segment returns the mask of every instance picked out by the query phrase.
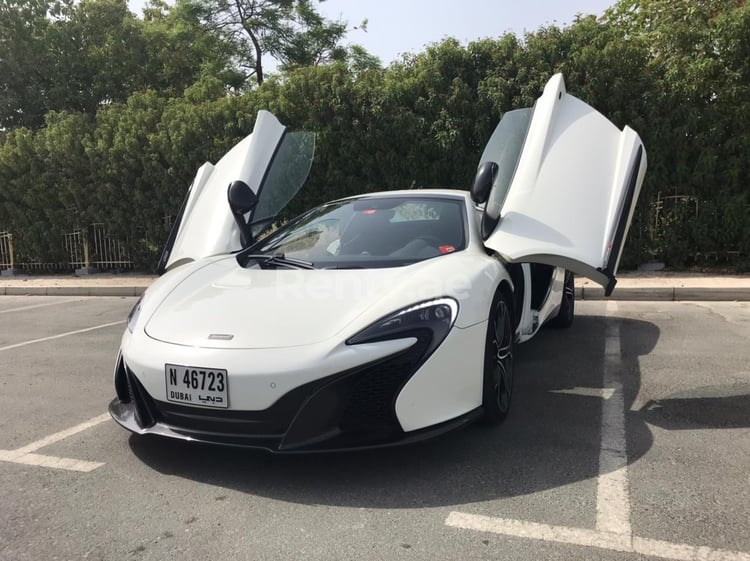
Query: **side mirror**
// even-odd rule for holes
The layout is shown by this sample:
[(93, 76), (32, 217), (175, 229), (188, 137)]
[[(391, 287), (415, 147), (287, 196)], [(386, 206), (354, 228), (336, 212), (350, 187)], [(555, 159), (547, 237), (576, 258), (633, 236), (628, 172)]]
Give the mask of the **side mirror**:
[(228, 188), (227, 197), (230, 208), (235, 221), (240, 229), (242, 246), (246, 247), (253, 239), (249, 223), (245, 218), (245, 215), (250, 212), (257, 206), (258, 200), (257, 196), (245, 182), (237, 180), (231, 183)]
[(481, 164), (478, 169), (471, 189), (471, 196), (473, 201), (477, 204), (482, 204), (486, 202), (489, 196), (490, 192), (498, 173), (499, 167), (497, 163), (490, 161), (486, 161)]

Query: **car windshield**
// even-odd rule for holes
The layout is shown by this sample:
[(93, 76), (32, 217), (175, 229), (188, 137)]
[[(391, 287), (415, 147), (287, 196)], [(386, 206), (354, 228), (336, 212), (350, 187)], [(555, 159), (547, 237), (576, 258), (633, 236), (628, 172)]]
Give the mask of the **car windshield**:
[(317, 268), (374, 268), (402, 266), (462, 250), (466, 247), (465, 215), (462, 200), (449, 197), (428, 197), (406, 196), (364, 197), (335, 202), (318, 207), (299, 217), (242, 253), (273, 255), (309, 262)]

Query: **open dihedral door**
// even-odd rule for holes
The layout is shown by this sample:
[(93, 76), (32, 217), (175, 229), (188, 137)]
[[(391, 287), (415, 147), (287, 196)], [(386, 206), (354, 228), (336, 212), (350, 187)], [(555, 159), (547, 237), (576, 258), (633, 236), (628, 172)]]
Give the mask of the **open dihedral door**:
[(621, 253), (646, 170), (646, 153), (638, 134), (627, 126), (621, 131), (606, 118), (584, 102), (566, 93), (563, 77), (559, 74), (551, 78), (533, 108), (509, 112), (504, 116), (485, 149), (480, 162), (496, 162), (498, 166), (486, 204), (482, 226), (484, 243), (509, 262), (536, 262), (562, 267), (589, 278), (604, 286), (607, 296), (612, 292)]
[(233, 147), (214, 165), (207, 163), (200, 167), (190, 188), (163, 250), (158, 269), (159, 273), (204, 257), (226, 253), (242, 249), (240, 230), (231, 212), (227, 197), (228, 186), (235, 181), (245, 182), (257, 197), (257, 204), (246, 219), (249, 224), (261, 224), (271, 221), (301, 188), (310, 170), (315, 148), (314, 133), (290, 133), (269, 111), (259, 111), (253, 132)]

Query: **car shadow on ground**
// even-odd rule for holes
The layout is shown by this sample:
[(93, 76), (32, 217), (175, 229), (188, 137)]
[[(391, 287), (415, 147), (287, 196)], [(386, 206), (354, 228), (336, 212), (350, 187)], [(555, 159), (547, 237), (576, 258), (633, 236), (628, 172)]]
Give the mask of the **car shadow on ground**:
[(669, 430), (721, 429), (726, 428), (750, 428), (750, 387), (746, 384), (739, 386), (708, 386), (692, 390), (689, 395), (674, 396), (663, 399), (649, 401), (638, 412), (642, 419), (648, 423)]
[[(156, 471), (250, 494), (296, 503), (375, 508), (403, 508), (449, 506), (529, 494), (597, 477), (599, 466), (602, 397), (582, 395), (575, 388), (601, 388), (603, 379), (605, 335), (608, 322), (620, 323), (621, 369), (619, 375), (625, 387), (625, 408), (628, 412), (640, 386), (639, 356), (652, 352), (661, 332), (654, 324), (639, 320), (580, 315), (571, 329), (562, 331), (545, 329), (531, 341), (516, 347), (516, 383), (511, 414), (501, 426), (489, 427), (478, 424), (418, 445), (358, 452), (285, 456), (256, 451), (199, 445), (153, 437), (130, 436), (130, 448), (139, 459)], [(653, 439), (647, 424), (637, 415), (628, 417), (628, 459), (632, 464), (650, 449)]]

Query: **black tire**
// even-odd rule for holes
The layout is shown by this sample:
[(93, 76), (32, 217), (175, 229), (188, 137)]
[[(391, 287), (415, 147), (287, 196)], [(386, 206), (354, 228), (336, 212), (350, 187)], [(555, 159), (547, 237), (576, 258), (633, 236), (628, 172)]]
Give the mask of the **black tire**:
[(575, 292), (574, 273), (566, 270), (565, 275), (562, 299), (558, 314), (549, 323), (550, 327), (561, 328), (568, 328), (572, 326), (574, 318), (575, 306)]
[(499, 424), (507, 417), (510, 407), (513, 389), (514, 369), (514, 347), (515, 339), (513, 315), (511, 300), (503, 291), (498, 291), (493, 301), (489, 317), (485, 348), (483, 382), (483, 398), (484, 420), (489, 424)]

